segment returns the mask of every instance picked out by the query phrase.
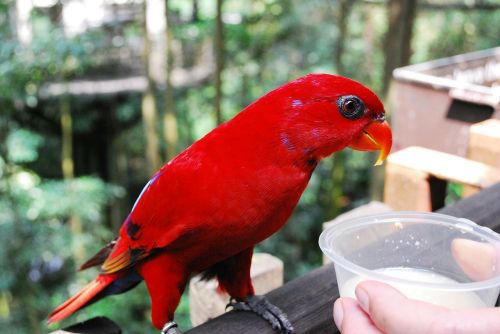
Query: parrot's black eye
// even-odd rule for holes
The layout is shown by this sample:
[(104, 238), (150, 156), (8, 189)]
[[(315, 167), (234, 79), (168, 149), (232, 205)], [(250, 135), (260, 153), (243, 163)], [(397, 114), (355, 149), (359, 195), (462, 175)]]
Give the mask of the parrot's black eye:
[(365, 107), (363, 102), (359, 98), (355, 96), (343, 96), (337, 99), (337, 105), (340, 111), (343, 116), (349, 119), (357, 119), (363, 116), (365, 111)]

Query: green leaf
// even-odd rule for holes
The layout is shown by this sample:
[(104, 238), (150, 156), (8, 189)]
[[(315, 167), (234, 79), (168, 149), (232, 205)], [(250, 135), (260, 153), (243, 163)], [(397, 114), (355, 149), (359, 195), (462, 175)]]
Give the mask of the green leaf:
[(42, 142), (42, 137), (30, 131), (23, 129), (18, 129), (10, 132), (7, 138), (7, 143), (8, 157), (9, 161), (16, 163), (25, 163), (35, 161), (38, 157), (38, 148)]

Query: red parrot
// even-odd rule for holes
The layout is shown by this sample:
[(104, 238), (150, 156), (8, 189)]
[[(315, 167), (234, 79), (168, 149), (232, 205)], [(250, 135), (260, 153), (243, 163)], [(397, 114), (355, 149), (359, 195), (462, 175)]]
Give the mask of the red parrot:
[(62, 320), (81, 308), (109, 295), (125, 292), (144, 280), (152, 302), (152, 324), (164, 333), (179, 333), (173, 320), (175, 310), (191, 273), (202, 273), (205, 278), (217, 277), (220, 287), (234, 299), (234, 309), (254, 311), (269, 321), (274, 328), (292, 334), (293, 328), (283, 312), (263, 298), (255, 296), (250, 276), (250, 266), (254, 246), (280, 229), (288, 220), (319, 161), (323, 158), (346, 147), (367, 151), (380, 150), (378, 165), (387, 157), (392, 144), (392, 133), (385, 119), (384, 107), (375, 94), (360, 83), (344, 77), (327, 74), (310, 74), (285, 84), (265, 95), (247, 107), (230, 120), (214, 129), (162, 167), (147, 183), (122, 226), (118, 237), (83, 265), (81, 269), (101, 265), (100, 274), (79, 292), (57, 308), (50, 314), (48, 322), (52, 323)]

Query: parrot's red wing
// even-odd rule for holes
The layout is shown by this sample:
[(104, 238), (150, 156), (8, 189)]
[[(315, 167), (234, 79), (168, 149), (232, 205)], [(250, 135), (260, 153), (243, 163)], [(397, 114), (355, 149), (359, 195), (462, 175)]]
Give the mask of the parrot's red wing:
[(107, 274), (113, 273), (123, 269), (125, 269), (131, 265), (131, 258), (130, 251), (128, 250), (126, 251), (116, 255), (115, 257), (108, 257), (105, 261), (101, 267), (101, 272)]
[(151, 179), (142, 190), (131, 211), (124, 223), (121, 230), (120, 237), (111, 244), (104, 248), (86, 263), (82, 267), (88, 263), (91, 265), (102, 264), (100, 273), (107, 274), (115, 273), (122, 270), (127, 269), (133, 266), (139, 261), (150, 255), (151, 251), (154, 246), (150, 243), (154, 242), (154, 238), (148, 238), (148, 234), (144, 237), (143, 232), (144, 228), (143, 224), (132, 221), (132, 217), (135, 213), (135, 210), (144, 210), (153, 212), (158, 209), (146, 207), (145, 209), (139, 205), (140, 209), (137, 208), (139, 203), (149, 197), (149, 203), (157, 203), (150, 198), (158, 195), (158, 189), (155, 182), (158, 178), (162, 176), (162, 169), (151, 178)]
[(133, 266), (139, 261), (150, 255), (151, 252), (149, 252), (144, 249), (134, 249), (126, 247), (123, 243), (118, 242), (114, 249), (104, 262), (101, 267), (101, 273), (106, 274), (111, 274), (129, 268)]
[(116, 244), (117, 240), (118, 239), (114, 239), (114, 240), (110, 242), (105, 246), (97, 253), (83, 264), (82, 264), (78, 270), (80, 271), (96, 266), (101, 266), (109, 256), (111, 253)]
[(79, 271), (96, 266), (101, 266), (101, 273), (106, 274), (114, 273), (132, 266), (138, 261), (148, 256), (151, 252), (147, 252), (142, 249), (135, 249), (123, 247), (116, 247), (119, 239), (115, 239), (104, 247), (90, 259), (80, 266)]

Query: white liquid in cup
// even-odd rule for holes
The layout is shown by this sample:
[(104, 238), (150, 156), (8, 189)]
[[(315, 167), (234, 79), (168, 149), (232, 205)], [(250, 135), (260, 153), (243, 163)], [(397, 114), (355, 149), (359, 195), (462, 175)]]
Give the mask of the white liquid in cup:
[[(409, 298), (415, 299), (443, 306), (452, 309), (459, 309), (488, 307), (476, 293), (467, 291), (452, 291), (424, 288), (416, 285), (401, 283), (391, 283), (389, 284), (397, 289)], [(457, 281), (431, 271), (413, 268), (398, 267), (396, 268), (386, 268), (374, 270), (373, 271), (387, 276), (420, 282), (442, 284), (458, 283)], [(340, 296), (356, 298), (354, 290), (359, 283), (368, 279), (368, 278), (360, 276), (355, 276), (339, 286)]]

